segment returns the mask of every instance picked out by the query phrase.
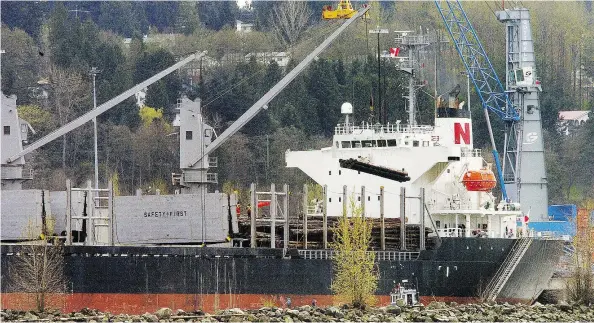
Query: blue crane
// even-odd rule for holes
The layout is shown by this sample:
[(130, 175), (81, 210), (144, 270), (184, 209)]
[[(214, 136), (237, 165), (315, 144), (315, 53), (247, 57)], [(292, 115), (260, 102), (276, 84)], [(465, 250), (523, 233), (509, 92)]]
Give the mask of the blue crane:
[(481, 101), (486, 119), (495, 163), (503, 198), (506, 202), (508, 198), (505, 186), (500, 158), (495, 143), (489, 117), (489, 110), (499, 116), (504, 122), (512, 124), (520, 120), (520, 116), (504, 89), (477, 35), (459, 1), (445, 0), (434, 0), (437, 8), (455, 45), (457, 51), (461, 59)]

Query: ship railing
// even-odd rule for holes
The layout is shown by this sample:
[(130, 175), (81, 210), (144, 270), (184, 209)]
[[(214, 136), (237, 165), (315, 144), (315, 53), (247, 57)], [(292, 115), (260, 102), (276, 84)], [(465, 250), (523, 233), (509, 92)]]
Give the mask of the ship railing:
[(465, 237), (466, 235), (466, 231), (465, 229), (457, 228), (443, 228), (441, 229), (437, 229), (437, 231), (440, 237)]
[(480, 149), (464, 149), (466, 150), (462, 150), (461, 153), (462, 157), (482, 157), (482, 150)]
[[(389, 251), (370, 251), (367, 253), (374, 253), (376, 261), (400, 261), (415, 260), (419, 256), (419, 252), (411, 252)], [(324, 260), (333, 258), (336, 252), (337, 251), (325, 249), (321, 249), (319, 250), (298, 250), (299, 255), (304, 259), (317, 259)]]
[(399, 124), (401, 123), (391, 124), (389, 123), (385, 125), (377, 124), (363, 123), (362, 125), (338, 124), (335, 128), (335, 135), (344, 135), (361, 133), (366, 130), (370, 130), (376, 133), (420, 133), (422, 134), (427, 133), (432, 133), (434, 128), (433, 126), (425, 125), (416, 126), (404, 125)]

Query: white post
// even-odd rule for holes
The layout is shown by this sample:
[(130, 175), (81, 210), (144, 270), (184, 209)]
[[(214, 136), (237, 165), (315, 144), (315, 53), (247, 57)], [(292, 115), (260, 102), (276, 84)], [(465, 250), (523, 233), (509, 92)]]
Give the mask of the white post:
[(271, 196), (270, 211), (271, 222), (270, 231), (270, 240), (271, 248), (275, 248), (276, 246), (276, 223), (277, 203), (277, 198), (275, 190), (275, 185), (273, 182), (271, 185), (270, 192)]
[(308, 191), (307, 184), (303, 184), (303, 217), (304, 215), (303, 222), (303, 233), (304, 245), (304, 249), (308, 249), (308, 218), (307, 220), (308, 214)]
[(327, 249), (328, 248), (327, 241), (328, 243), (327, 235), (328, 231), (327, 233), (328, 228), (327, 224), (328, 194), (328, 189), (327, 185), (324, 185), (323, 189), (324, 193), (323, 214), (323, 249)]
[(470, 215), (468, 214), (465, 215), (466, 229), (466, 237), (470, 237), (471, 235), (471, 228)]
[(406, 211), (405, 207), (406, 197), (406, 190), (403, 186), (400, 189), (400, 231), (401, 247), (401, 251), (405, 251), (406, 249), (406, 217), (405, 215)]
[[(95, 189), (99, 189), (98, 182), (98, 154), (97, 131), (97, 118), (96, 115), (93, 119), (94, 129), (94, 167), (95, 185)], [(93, 67), (90, 72), (93, 76), (93, 109), (97, 109), (96, 98), (96, 88), (95, 84), (96, 74), (99, 73), (99, 72), (96, 67)]]
[(455, 217), (455, 232), (456, 232), (455, 236), (458, 237), (460, 236), (458, 226), (458, 214), (456, 214)]
[(425, 188), (421, 187), (419, 194), (419, 205), (421, 209), (419, 211), (420, 216), (419, 227), (419, 250), (425, 250)]
[(347, 186), (345, 185), (343, 185), (343, 191), (342, 195), (343, 205), (343, 216), (347, 216), (348, 211), (347, 208), (348, 207), (347, 200)]
[(87, 219), (86, 234), (85, 245), (94, 245), (93, 232), (93, 221), (95, 208), (94, 205), (95, 201), (94, 197), (94, 193), (92, 190), (92, 185), (90, 179), (87, 183)]
[(72, 196), (71, 198), (72, 192), (72, 188), (70, 179), (66, 179), (66, 190), (67, 188), (66, 195), (66, 245), (72, 245)]
[(108, 185), (108, 195), (109, 193), (108, 200), (108, 212), (109, 238), (109, 242), (113, 247), (115, 244), (114, 240), (115, 234), (113, 207), (113, 202), (114, 197), (113, 188), (113, 184), (112, 180), (109, 180)]
[(365, 218), (366, 214), (365, 205), (366, 207), (366, 195), (365, 186), (361, 186), (361, 205), (360, 203), (361, 209), (361, 217), (364, 218)]
[(384, 208), (384, 186), (380, 186), (380, 221), (381, 229), (380, 227), (381, 249), (383, 251), (385, 251), (385, 229)]
[(251, 198), (250, 221), (250, 247), (252, 248), (256, 248), (256, 224), (257, 204), (257, 200), (256, 187), (255, 183), (251, 183), (250, 187), (251, 193)]
[(285, 250), (288, 249), (289, 245), (289, 228), (290, 230), (289, 223), (289, 186), (286, 184), (283, 185), (284, 195), (283, 206), (284, 220), (284, 222), (285, 220), (283, 234), (284, 232), (284, 243), (283, 245)]

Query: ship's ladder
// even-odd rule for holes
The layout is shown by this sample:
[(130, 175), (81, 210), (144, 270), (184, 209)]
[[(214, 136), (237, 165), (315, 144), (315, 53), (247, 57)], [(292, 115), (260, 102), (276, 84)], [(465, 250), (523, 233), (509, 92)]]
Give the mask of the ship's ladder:
[(483, 294), (483, 298), (486, 300), (490, 300), (494, 301), (497, 297), (511, 276), (517, 266), (532, 243), (533, 239), (528, 237), (519, 239), (515, 244), (513, 248), (487, 286)]

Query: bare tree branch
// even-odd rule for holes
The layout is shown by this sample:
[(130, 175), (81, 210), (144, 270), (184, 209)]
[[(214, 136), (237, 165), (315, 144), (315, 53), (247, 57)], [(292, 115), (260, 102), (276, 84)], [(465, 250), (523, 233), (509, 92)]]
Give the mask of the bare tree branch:
[(9, 264), (8, 272), (9, 280), (9, 289), (13, 291), (33, 294), (35, 298), (38, 311), (42, 312), (46, 309), (49, 295), (65, 292), (66, 280), (64, 273), (64, 260), (63, 247), (60, 245), (52, 245), (45, 239), (33, 244), (23, 245), (20, 251)]
[(311, 15), (311, 11), (305, 1), (284, 1), (280, 4), (276, 4), (273, 8), (272, 25), (274, 34), (283, 45), (288, 48), (294, 45), (299, 39), (307, 28), (308, 21)]
[[(74, 114), (74, 109), (82, 105), (89, 100), (89, 85), (84, 81), (83, 75), (79, 74), (72, 70), (65, 70), (53, 65), (50, 70), (50, 86), (52, 98), (52, 103), (53, 109), (57, 112), (60, 126), (65, 125)], [(66, 168), (66, 135), (63, 135), (62, 165), (64, 171)]]

